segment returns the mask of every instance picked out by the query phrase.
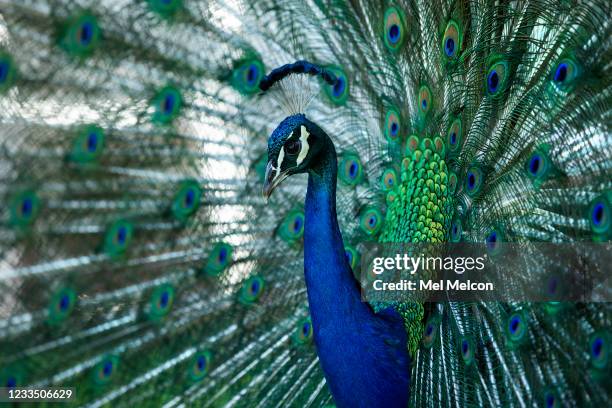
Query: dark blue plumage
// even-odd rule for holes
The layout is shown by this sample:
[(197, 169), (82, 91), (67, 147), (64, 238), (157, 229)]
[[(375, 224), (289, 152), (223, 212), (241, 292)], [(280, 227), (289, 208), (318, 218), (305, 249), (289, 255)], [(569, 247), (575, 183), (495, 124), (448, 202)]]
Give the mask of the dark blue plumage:
[(344, 254), (344, 247), (336, 216), (336, 164), (334, 146), (324, 152), (325, 158), (318, 169), (310, 169), (306, 206), (304, 265), (310, 310), (314, 327), (314, 336), (320, 361), (336, 403), (340, 407), (371, 407), (375, 406), (394, 407), (405, 407), (408, 401), (409, 389), (409, 368), (410, 360), (406, 346), (407, 338), (401, 317), (392, 310), (377, 315), (360, 297), (360, 290)]
[[(376, 314), (367, 303), (361, 301), (360, 289), (345, 255), (344, 245), (338, 224), (336, 209), (337, 160), (333, 142), (326, 134), (303, 115), (295, 115), (284, 120), (269, 138), (269, 168), (274, 170), (265, 178), (274, 188), (276, 180), (282, 181), (284, 174), (308, 173), (308, 186), (305, 204), (304, 268), (309, 304), (318, 356), (334, 400), (339, 407), (407, 407), (409, 393), (410, 363), (407, 346), (407, 337), (401, 316), (391, 308)], [(286, 153), (286, 146), (296, 140), (294, 134), (302, 135), (301, 127), (305, 127), (310, 134), (300, 147), (308, 152), (304, 161), (292, 167), (291, 155)], [(281, 171), (275, 175), (274, 168)]]

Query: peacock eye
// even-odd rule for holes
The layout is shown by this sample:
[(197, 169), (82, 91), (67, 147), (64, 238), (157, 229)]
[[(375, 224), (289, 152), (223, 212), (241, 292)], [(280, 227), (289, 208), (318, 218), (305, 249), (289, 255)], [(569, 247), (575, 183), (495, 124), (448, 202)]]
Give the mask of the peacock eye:
[(285, 150), (288, 155), (294, 155), (298, 154), (301, 148), (301, 141), (298, 139), (290, 141), (285, 145)]
[(579, 72), (578, 67), (574, 60), (570, 58), (565, 58), (559, 62), (553, 70), (552, 75), (552, 79), (555, 85), (563, 89), (567, 89), (577, 77)]
[(444, 54), (449, 59), (455, 58), (458, 56), (461, 44), (462, 34), (461, 30), (457, 22), (450, 20), (447, 25), (442, 41), (442, 47)]

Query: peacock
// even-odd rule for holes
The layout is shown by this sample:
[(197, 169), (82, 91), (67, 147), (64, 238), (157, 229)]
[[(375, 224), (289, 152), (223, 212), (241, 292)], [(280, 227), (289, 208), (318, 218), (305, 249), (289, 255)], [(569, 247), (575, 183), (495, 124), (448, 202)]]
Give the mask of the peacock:
[[(213, 407), (572, 406), (610, 406), (612, 388), (610, 355), (612, 310), (606, 301), (488, 302), (364, 302), (361, 294), (366, 245), (374, 243), (480, 243), (494, 253), (506, 243), (585, 244), (581, 258), (596, 257), (587, 248), (609, 245), (612, 238), (611, 5), (607, 0), (303, 0), (0, 0), (0, 379), (0, 388), (73, 388), (73, 406)], [(547, 259), (535, 256), (523, 275), (537, 278)], [(552, 291), (572, 284), (559, 280)]]

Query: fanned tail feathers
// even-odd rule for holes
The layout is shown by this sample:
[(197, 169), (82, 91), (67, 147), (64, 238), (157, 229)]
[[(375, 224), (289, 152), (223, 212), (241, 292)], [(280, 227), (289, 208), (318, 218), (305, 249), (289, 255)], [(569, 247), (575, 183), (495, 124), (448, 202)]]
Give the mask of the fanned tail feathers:
[[(610, 6), (606, 1), (349, 1), (256, 2), (175, 0), (56, 0), (0, 1), (0, 293), (0, 386), (75, 387), (78, 405), (217, 406), (322, 406), (333, 403), (316, 357), (303, 276), (304, 178), (296, 177), (266, 204), (261, 196), (267, 136), (287, 114), (301, 108), (332, 137), (338, 152), (338, 217), (351, 266), (357, 274), (363, 242), (379, 240), (391, 202), (401, 195), (415, 146), (435, 147), (446, 165), (453, 215), (444, 219), (443, 240), (477, 242), (539, 242), (610, 241), (612, 189)], [(416, 348), (412, 370), (411, 406), (605, 406), (610, 404), (610, 308), (607, 303), (446, 303), (424, 305), (422, 318), (408, 327)], [(333, 86), (316, 79), (289, 81), (263, 95), (258, 83), (272, 68), (298, 60), (310, 60), (328, 68), (339, 79)], [(524, 273), (537, 277), (538, 264)]]

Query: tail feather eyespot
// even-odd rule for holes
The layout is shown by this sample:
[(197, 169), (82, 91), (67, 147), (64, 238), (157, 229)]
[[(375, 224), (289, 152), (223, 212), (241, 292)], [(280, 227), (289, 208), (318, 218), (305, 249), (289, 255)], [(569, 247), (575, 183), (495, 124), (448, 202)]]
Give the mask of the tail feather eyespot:
[(402, 11), (395, 7), (390, 7), (385, 11), (384, 18), (384, 28), (383, 37), (385, 46), (391, 51), (396, 52), (401, 49), (405, 41), (407, 28), (404, 15)]

